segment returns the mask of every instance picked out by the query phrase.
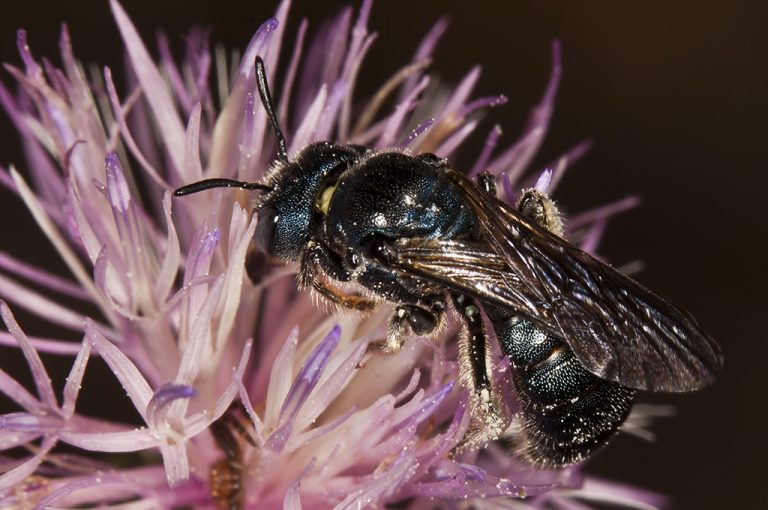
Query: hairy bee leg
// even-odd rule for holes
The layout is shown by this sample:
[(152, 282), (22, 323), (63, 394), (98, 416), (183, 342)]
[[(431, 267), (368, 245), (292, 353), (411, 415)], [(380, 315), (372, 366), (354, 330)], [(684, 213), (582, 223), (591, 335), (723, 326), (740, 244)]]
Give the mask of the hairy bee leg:
[(459, 346), (459, 362), (462, 367), (460, 374), (470, 374), (460, 381), (470, 390), (472, 397), (472, 406), (480, 423), (477, 429), (469, 433), (460, 447), (462, 449), (475, 447), (498, 438), (505, 428), (505, 422), (492, 389), (491, 377), (488, 372), (488, 362), (486, 346), (486, 334), (480, 309), (475, 300), (464, 295), (451, 294), (454, 307), (464, 320), (466, 336), (461, 339)]
[(358, 294), (345, 292), (332, 285), (324, 275), (328, 275), (332, 279), (343, 282), (351, 281), (352, 276), (338, 256), (318, 239), (311, 239), (301, 259), (299, 278), (301, 287), (311, 286), (322, 296), (334, 304), (359, 311), (369, 311), (375, 307), (375, 303)]
[(562, 215), (554, 202), (550, 197), (534, 188), (524, 189), (515, 207), (527, 218), (531, 220), (537, 225), (560, 237), (564, 237), (565, 227)]
[(335, 304), (343, 307), (363, 312), (372, 310), (376, 306), (375, 302), (366, 299), (359, 294), (349, 293), (345, 293), (339, 289), (331, 285), (328, 281), (322, 280), (317, 276), (312, 283), (312, 287), (322, 296)]
[(348, 282), (352, 280), (352, 275), (350, 271), (346, 269), (341, 258), (320, 240), (316, 238), (312, 238), (307, 244), (300, 260), (299, 283), (302, 288), (310, 287), (312, 283), (319, 273), (326, 275), (334, 280), (342, 282)]
[(386, 353), (395, 353), (401, 349), (405, 339), (408, 326), (412, 333), (419, 336), (432, 334), (439, 326), (444, 316), (445, 305), (441, 299), (432, 299), (428, 309), (419, 305), (407, 304), (398, 305), (390, 320), (387, 337), (381, 349)]

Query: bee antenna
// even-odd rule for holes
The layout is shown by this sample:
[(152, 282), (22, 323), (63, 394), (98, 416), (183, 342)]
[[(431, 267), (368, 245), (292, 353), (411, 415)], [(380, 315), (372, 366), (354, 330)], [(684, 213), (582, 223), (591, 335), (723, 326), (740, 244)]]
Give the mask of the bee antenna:
[(280, 128), (274, 107), (274, 103), (272, 99), (267, 81), (264, 62), (260, 56), (256, 56), (255, 61), (257, 84), (258, 91), (265, 111), (275, 134), (277, 140), (278, 150), (278, 159), (284, 163), (289, 163), (286, 145), (286, 140)]
[(246, 182), (223, 178), (212, 178), (199, 181), (180, 187), (174, 191), (174, 196), (183, 196), (192, 194), (209, 189), (224, 187), (234, 187), (251, 190), (261, 190), (272, 191), (272, 187), (261, 183), (253, 182)]

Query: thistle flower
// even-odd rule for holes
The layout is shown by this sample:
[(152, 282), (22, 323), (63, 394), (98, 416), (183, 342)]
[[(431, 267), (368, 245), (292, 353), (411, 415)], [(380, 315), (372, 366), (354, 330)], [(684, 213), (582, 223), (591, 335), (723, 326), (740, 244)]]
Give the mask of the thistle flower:
[[(74, 56), (66, 27), (60, 37), (62, 67), (34, 58), (23, 30), (17, 36), (22, 67), (6, 66), (19, 85), (17, 93), (0, 85), (0, 101), (21, 135), (27, 157), (26, 178), (12, 167), (0, 171), (0, 182), (18, 194), (72, 275), (64, 279), (5, 254), (0, 255), (1, 317), (7, 328), (0, 341), (22, 351), (34, 379), (34, 393), (0, 369), (0, 390), (18, 408), (0, 417), (0, 445), (4, 452), (0, 485), (0, 506), (20, 508), (73, 507), (119, 504), (126, 508), (241, 506), (257, 508), (357, 508), (395, 503), (412, 508), (460, 506), (469, 498), (471, 507), (582, 508), (574, 499), (613, 501), (644, 509), (661, 501), (654, 495), (585, 477), (579, 468), (543, 472), (519, 465), (498, 446), (454, 456), (470, 422), (466, 393), (460, 388), (449, 328), (444, 342), (409, 341), (397, 356), (384, 356), (370, 346), (386, 335), (386, 306), (366, 316), (324, 312), (306, 293), (297, 293), (292, 268), (274, 268), (260, 281), (252, 282), (245, 273), (256, 223), (245, 192), (217, 190), (172, 203), (170, 192), (177, 186), (215, 175), (259, 181), (274, 157), (273, 139), (255, 89), (254, 58), (261, 55), (271, 73), (280, 59), (289, 63), (277, 104), (292, 154), (313, 141), (332, 140), (452, 156), (478, 127), (483, 110), (507, 101), (503, 96), (470, 99), (480, 68), (473, 68), (455, 88), (438, 88), (425, 70), (446, 23), (439, 20), (410, 61), (361, 106), (352, 102), (357, 73), (374, 37), (367, 27), (371, 1), (364, 2), (354, 22), (352, 9), (345, 9), (306, 43), (307, 21), (301, 23), (292, 54), (281, 53), (289, 1), (254, 34), (238, 66), (228, 70), (223, 52), (212, 53), (204, 36), (196, 31), (187, 40), (187, 60), (177, 65), (161, 38), (159, 62), (153, 60), (120, 4), (110, 3), (128, 55), (132, 82), (123, 88), (114, 83), (109, 67), (89, 79)], [(493, 127), (470, 173), (489, 169), (500, 175), (507, 198), (526, 185), (551, 192), (570, 163), (588, 147), (580, 143), (538, 176), (525, 173), (547, 130), (560, 73), (559, 48), (555, 45), (552, 77), (519, 142), (497, 152), (501, 129)], [(143, 422), (140, 426), (75, 411), (80, 387), (90, 383), (84, 369), (94, 355), (106, 362)], [(571, 232), (584, 249), (594, 250), (607, 217), (635, 203), (628, 199), (571, 220)], [(21, 309), (83, 337), (81, 342), (27, 336), (10, 309)], [(39, 353), (74, 357), (60, 400)], [(380, 111), (393, 94), (396, 106), (388, 114)], [(95, 311), (84, 317), (77, 303), (87, 303)], [(62, 295), (58, 301), (33, 286)]]

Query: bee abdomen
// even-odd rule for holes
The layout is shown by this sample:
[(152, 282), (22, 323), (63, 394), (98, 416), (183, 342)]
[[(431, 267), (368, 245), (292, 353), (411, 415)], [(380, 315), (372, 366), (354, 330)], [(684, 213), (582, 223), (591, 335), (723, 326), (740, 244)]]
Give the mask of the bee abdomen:
[(516, 452), (527, 461), (541, 467), (560, 467), (578, 462), (606, 443), (626, 418), (631, 408), (634, 391), (612, 382), (601, 379), (587, 371), (564, 342), (540, 330), (529, 321), (514, 318), (493, 323), (503, 351), (510, 358), (514, 383), (521, 403), (519, 414), (520, 430), (512, 439)]

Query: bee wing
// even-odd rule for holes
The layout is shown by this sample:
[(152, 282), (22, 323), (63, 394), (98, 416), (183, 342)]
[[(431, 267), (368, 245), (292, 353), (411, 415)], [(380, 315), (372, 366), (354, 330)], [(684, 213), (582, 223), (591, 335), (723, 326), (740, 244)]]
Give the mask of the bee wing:
[(723, 362), (722, 353), (712, 338), (703, 332), (691, 316), (615, 269), (529, 221), (511, 206), (486, 194), (459, 173), (449, 168), (449, 177), (464, 190), (469, 203), (486, 233), (487, 243), (464, 243), (453, 241), (403, 241), (397, 248), (396, 269), (425, 278), (488, 303), (519, 313), (565, 341), (582, 364), (595, 375), (631, 388), (654, 391), (680, 392), (693, 390), (711, 383)]

